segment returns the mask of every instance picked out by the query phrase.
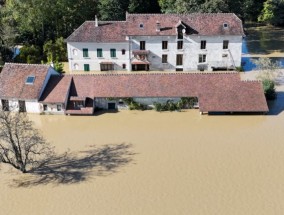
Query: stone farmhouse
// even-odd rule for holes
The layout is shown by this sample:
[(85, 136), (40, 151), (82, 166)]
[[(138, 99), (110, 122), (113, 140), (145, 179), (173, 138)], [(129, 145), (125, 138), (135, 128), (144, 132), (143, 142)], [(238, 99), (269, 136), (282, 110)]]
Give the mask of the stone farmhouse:
[(255, 81), (241, 81), (239, 74), (236, 72), (222, 73), (208, 73), (204, 72), (200, 73), (189, 72), (179, 73), (145, 73), (123, 74), (107, 74), (93, 75), (89, 74), (81, 75), (59, 75), (52, 67), (45, 65), (38, 65), (6, 63), (0, 75), (0, 109), (32, 113), (60, 114), (77, 115), (93, 115), (96, 108), (111, 110), (114, 109), (128, 109), (127, 104), (123, 103), (125, 98), (131, 98), (137, 102), (151, 107), (154, 102), (164, 103), (171, 99), (177, 101), (184, 97), (198, 97), (199, 109), (201, 113), (222, 112), (250, 112), (267, 113), (268, 109), (261, 82)]
[(125, 21), (97, 21), (86, 21), (66, 39), (68, 51), (69, 67), (69, 71), (110, 71), (114, 70), (127, 71), (196, 71), (229, 70), (241, 66), (241, 59), (242, 41), (244, 34), (241, 20), (234, 14), (230, 13), (200, 14), (202, 13), (188, 14), (128, 14), (127, 12)]

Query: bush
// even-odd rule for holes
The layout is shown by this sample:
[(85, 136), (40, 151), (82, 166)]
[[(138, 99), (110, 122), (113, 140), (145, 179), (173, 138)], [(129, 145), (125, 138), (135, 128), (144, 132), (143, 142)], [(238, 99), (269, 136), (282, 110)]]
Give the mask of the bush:
[(28, 46), (30, 45), (26, 45), (21, 48), (20, 53), (15, 59), (16, 62), (23, 63), (27, 63), (32, 64), (41, 63), (42, 57), (41, 51), (40, 47), (34, 45)]
[(266, 79), (262, 81), (264, 91), (266, 99), (268, 100), (272, 100), (276, 99), (275, 83), (274, 81), (267, 79)]
[(240, 72), (244, 72), (244, 69), (241, 65), (240, 67), (236, 67), (236, 71)]

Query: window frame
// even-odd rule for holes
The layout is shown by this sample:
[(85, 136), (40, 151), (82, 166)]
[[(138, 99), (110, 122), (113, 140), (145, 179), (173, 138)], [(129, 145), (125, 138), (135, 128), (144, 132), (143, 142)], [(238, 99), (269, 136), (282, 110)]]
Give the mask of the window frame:
[(62, 110), (62, 105), (61, 104), (57, 104), (57, 106), (56, 107), (58, 112), (61, 112)]
[(207, 55), (205, 54), (199, 54), (198, 63), (206, 63), (207, 61)]
[(168, 50), (168, 41), (162, 41), (162, 50)]
[(229, 40), (223, 40), (223, 50), (225, 50), (229, 49)]
[(35, 76), (31, 75), (27, 77), (26, 80), (25, 84), (28, 85), (33, 85), (35, 81)]
[(84, 70), (85, 72), (89, 72), (90, 70), (90, 64), (84, 64)]
[(146, 41), (140, 41), (140, 50), (146, 50)]
[(176, 57), (176, 65), (179, 66), (183, 66), (183, 54), (177, 54)]
[(88, 48), (83, 48), (83, 57), (85, 58), (89, 58), (89, 52)]
[(102, 58), (103, 56), (103, 49), (101, 48), (97, 48), (97, 58)]
[(163, 54), (162, 57), (162, 62), (163, 64), (167, 64), (168, 62), (168, 55), (167, 54)]
[(201, 50), (205, 50), (206, 49), (207, 41), (205, 40), (201, 40), (200, 50), (201, 48)]
[(116, 58), (117, 54), (116, 56), (116, 49), (110, 49), (110, 57), (112, 58)]
[(177, 48), (178, 50), (182, 50), (183, 48), (183, 44), (184, 46), (183, 40), (179, 40), (178, 42), (177, 40)]

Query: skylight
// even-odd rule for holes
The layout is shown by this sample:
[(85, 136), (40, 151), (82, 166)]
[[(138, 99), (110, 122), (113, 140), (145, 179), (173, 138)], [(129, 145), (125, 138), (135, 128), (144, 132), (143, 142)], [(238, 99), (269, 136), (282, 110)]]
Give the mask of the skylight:
[(32, 85), (34, 83), (35, 77), (36, 76), (28, 76), (26, 80), (26, 84), (28, 84)]

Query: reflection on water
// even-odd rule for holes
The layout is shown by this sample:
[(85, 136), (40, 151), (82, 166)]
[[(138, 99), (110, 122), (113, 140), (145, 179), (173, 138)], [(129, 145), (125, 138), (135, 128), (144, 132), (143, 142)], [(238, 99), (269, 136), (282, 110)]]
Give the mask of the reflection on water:
[(257, 68), (253, 60), (259, 59), (261, 57), (269, 57), (273, 62), (278, 63), (280, 67), (284, 68), (284, 57), (277, 57), (284, 55), (284, 28), (276, 28), (278, 27), (255, 25), (246, 25), (245, 28), (246, 36), (243, 41), (242, 52), (244, 56), (242, 59), (242, 65), (245, 71), (251, 71)]
[[(256, 69), (257, 66), (256, 65), (254, 62), (254, 60), (257, 60), (261, 57), (242, 57), (242, 66), (244, 70), (245, 71), (247, 72)], [(282, 57), (273, 57), (269, 58), (272, 62), (277, 64), (280, 68), (284, 68), (284, 58)]]
[(251, 25), (249, 26), (245, 26), (245, 30), (246, 36), (244, 40), (243, 49), (243, 53), (246, 54), (260, 54), (265, 55), (270, 54), (276, 52), (283, 52), (284, 54), (284, 28), (280, 28), (268, 26), (255, 26)]

